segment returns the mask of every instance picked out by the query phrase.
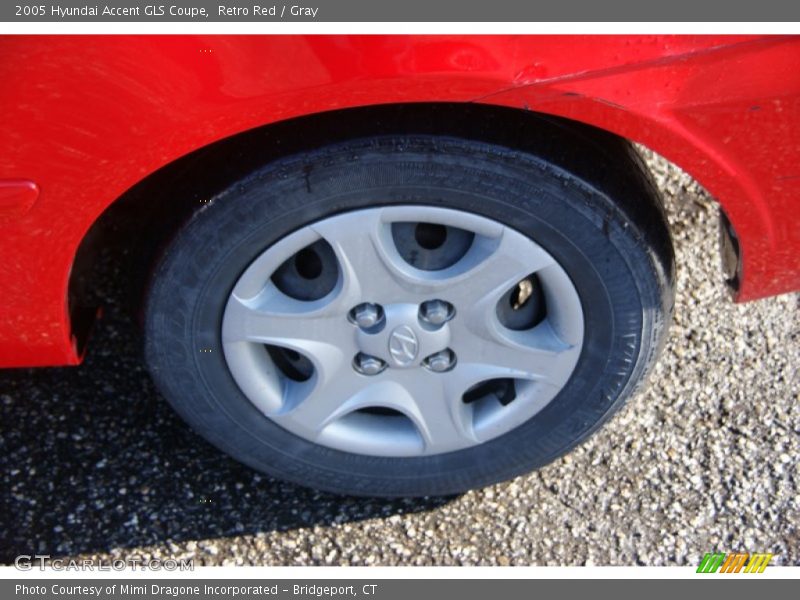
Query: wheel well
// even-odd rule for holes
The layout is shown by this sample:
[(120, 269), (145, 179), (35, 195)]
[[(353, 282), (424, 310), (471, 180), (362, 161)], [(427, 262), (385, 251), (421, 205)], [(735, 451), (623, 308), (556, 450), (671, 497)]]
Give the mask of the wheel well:
[[(606, 188), (626, 184), (632, 174), (616, 170), (612, 158), (617, 152), (633, 152), (626, 140), (608, 132), (575, 121), (525, 110), (478, 104), (449, 103), (384, 105), (345, 109), (291, 119), (252, 130), (210, 144), (166, 165), (139, 182), (111, 205), (92, 226), (77, 251), (69, 284), (69, 307), (76, 338), (83, 341), (97, 306), (128, 309), (137, 315), (152, 265), (174, 232), (209, 199), (266, 162), (328, 144), (374, 135), (409, 134), (446, 135), (497, 144), (533, 153), (559, 163), (573, 153), (593, 153), (604, 159), (601, 168), (588, 168), (581, 176)], [(109, 285), (114, 270), (128, 272), (123, 289)], [(659, 207), (641, 207), (649, 211)]]

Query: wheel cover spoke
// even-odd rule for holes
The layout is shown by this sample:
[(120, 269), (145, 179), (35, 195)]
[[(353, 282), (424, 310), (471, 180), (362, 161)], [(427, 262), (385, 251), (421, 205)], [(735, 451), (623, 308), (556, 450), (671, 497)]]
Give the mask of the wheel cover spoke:
[(300, 302), (285, 298), (274, 297), (269, 301), (259, 303), (242, 299), (233, 294), (230, 298), (226, 311), (226, 315), (222, 334), (224, 342), (256, 342), (264, 344), (272, 344), (304, 352), (313, 352), (313, 348), (321, 344), (337, 346), (343, 344), (343, 334), (352, 332), (341, 319), (345, 312), (335, 310), (331, 303), (326, 303), (319, 308), (310, 310)]
[(554, 260), (540, 248), (514, 231), (504, 227), (497, 238), (480, 241), (477, 248), (466, 258), (470, 263), (470, 268), (456, 277), (442, 280), (443, 295), (445, 299), (462, 299), (466, 297), (480, 300), (482, 304), (494, 303), (509, 288), (532, 273), (554, 264)]
[(388, 225), (383, 219), (384, 212), (380, 208), (341, 215), (335, 220), (327, 220), (313, 225), (312, 229), (332, 246), (337, 257), (342, 271), (344, 294), (350, 298), (370, 298), (376, 302), (399, 301), (417, 296), (410, 290), (413, 279), (404, 271), (402, 260), (392, 248)]

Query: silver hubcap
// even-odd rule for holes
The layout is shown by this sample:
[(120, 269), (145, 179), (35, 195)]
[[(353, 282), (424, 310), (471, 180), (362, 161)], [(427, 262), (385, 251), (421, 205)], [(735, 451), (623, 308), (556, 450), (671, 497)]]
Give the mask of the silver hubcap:
[(584, 337), (583, 313), (578, 295), (566, 272), (535, 242), (500, 223), (462, 211), (418, 206), (364, 209), (324, 219), (285, 237), (257, 257), (238, 280), (227, 303), (222, 324), (223, 351), (231, 373), (245, 395), (267, 417), (293, 433), (315, 443), (350, 452), (382, 456), (421, 456), (453, 451), (483, 443), (516, 428), (544, 408), (566, 384), (578, 360)]

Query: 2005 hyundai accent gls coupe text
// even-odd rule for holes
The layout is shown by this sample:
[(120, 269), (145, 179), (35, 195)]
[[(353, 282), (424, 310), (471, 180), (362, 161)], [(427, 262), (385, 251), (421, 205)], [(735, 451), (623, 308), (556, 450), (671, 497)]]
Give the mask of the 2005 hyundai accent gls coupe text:
[(147, 364), (162, 393), (193, 428), (223, 450), (256, 469), (302, 484), (341, 493), (392, 496), (454, 493), (524, 474), (565, 453), (605, 422), (646, 378), (665, 339), (673, 305), (674, 263), (670, 234), (659, 198), (631, 142), (646, 145), (692, 174), (721, 202), (722, 270), (737, 302), (800, 289), (800, 229), (796, 221), (800, 188), (800, 38), (748, 36), (93, 36), (7, 36), (0, 39), (0, 282), (0, 367), (78, 364), (98, 308), (91, 303), (95, 268), (123, 219), (136, 232), (127, 241)]

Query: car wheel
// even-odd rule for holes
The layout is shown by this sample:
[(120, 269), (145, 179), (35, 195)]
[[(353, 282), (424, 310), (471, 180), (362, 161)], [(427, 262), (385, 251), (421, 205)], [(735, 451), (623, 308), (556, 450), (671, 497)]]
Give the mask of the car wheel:
[(168, 246), (152, 278), (145, 312), (146, 357), (155, 380), (171, 404), (201, 435), (242, 462), (274, 476), (336, 493), (384, 496), (413, 496), (455, 493), (522, 475), (565, 453), (607, 419), (644, 378), (664, 338), (672, 304), (672, 253), (667, 230), (649, 182), (628, 148), (604, 153), (597, 168), (613, 159), (614, 173), (626, 173), (624, 186), (583, 177), (585, 165), (480, 142), (433, 136), (386, 136), (348, 142), (274, 161), (231, 187), (196, 212)]

